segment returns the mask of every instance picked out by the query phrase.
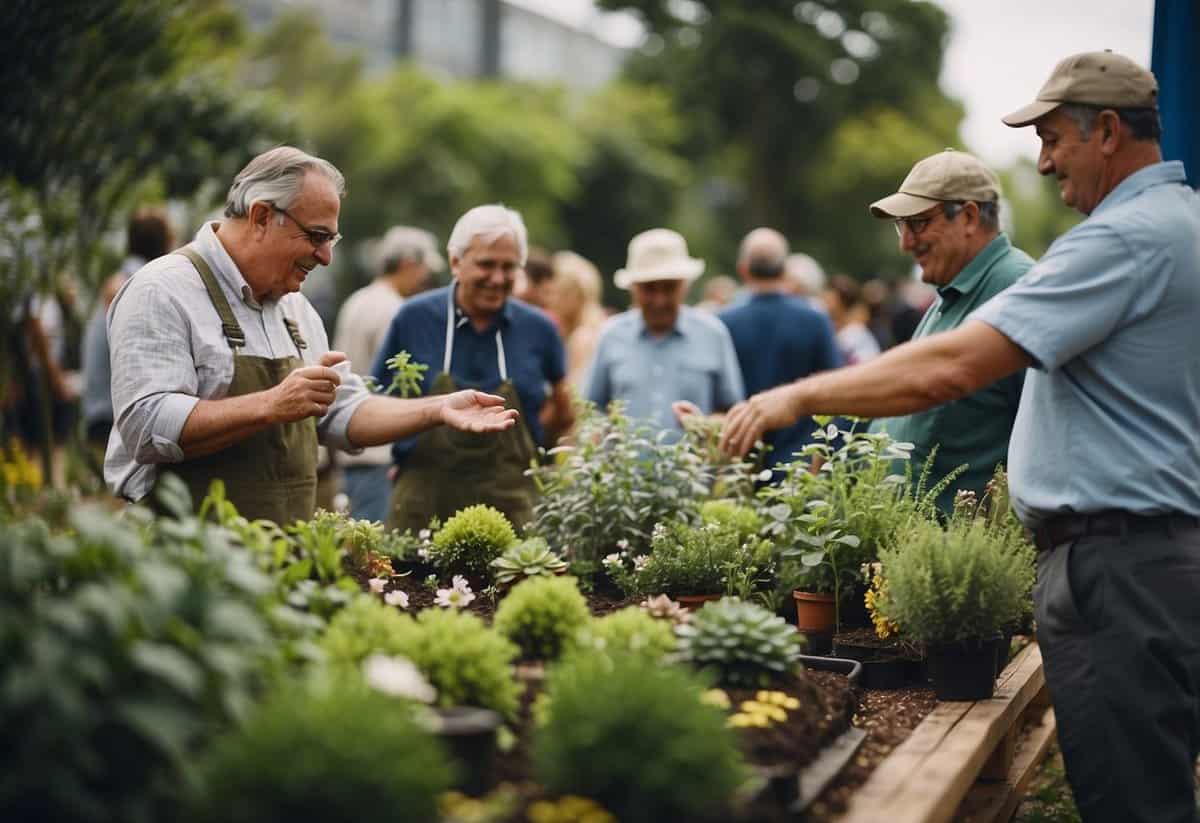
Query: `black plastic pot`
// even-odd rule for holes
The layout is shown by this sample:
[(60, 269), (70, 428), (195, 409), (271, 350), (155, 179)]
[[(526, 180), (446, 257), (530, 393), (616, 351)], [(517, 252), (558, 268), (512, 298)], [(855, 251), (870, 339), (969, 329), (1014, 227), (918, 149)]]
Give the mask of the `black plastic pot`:
[(995, 672), (997, 678), (1002, 673), (1007, 664), (1012, 642), (1013, 632), (1005, 632), (997, 644), (996, 651), (996, 659)]
[(987, 699), (993, 696), (996, 676), (997, 647), (1003, 640), (998, 636), (992, 638), (960, 641), (943, 644), (928, 644), (926, 648), (929, 674), (938, 700), (968, 701)]
[(468, 794), (477, 795), (486, 793), (495, 784), (496, 736), (502, 719), (498, 713), (488, 709), (465, 706), (435, 709), (436, 720), (433, 726), (434, 733), (442, 739), (450, 756), (459, 768), (460, 778), (456, 786)]
[(863, 667), (860, 685), (865, 688), (882, 690), (904, 688), (924, 681), (922, 660), (903, 652), (899, 644), (885, 644), (871, 645), (844, 639), (840, 634), (833, 639), (832, 656), (860, 661)]

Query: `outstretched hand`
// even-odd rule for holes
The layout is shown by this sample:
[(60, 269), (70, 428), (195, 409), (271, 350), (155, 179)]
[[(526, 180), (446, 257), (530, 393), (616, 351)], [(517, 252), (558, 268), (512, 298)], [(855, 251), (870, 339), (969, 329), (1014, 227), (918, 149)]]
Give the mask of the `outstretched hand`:
[(458, 430), (479, 433), (486, 433), (504, 431), (516, 424), (518, 413), (515, 409), (504, 409), (505, 398), (472, 390), (462, 390), (446, 396), (441, 409), (441, 419), (443, 423)]
[(727, 454), (734, 457), (742, 457), (768, 432), (791, 425), (800, 417), (792, 395), (792, 385), (785, 385), (752, 396), (749, 400), (736, 404), (726, 416), (720, 443), (721, 449)]

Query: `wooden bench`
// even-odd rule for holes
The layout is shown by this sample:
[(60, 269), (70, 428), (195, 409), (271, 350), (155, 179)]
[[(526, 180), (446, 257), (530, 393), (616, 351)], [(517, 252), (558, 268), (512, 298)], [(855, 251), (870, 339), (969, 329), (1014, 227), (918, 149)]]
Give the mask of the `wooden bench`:
[(1046, 691), (1041, 654), (1033, 642), (1015, 656), (998, 679), (995, 697), (980, 702), (941, 702), (899, 747), (886, 757), (864, 785), (855, 793), (840, 823), (939, 823), (946, 821), (985, 823), (1010, 819), (1054, 736), (1055, 722)]

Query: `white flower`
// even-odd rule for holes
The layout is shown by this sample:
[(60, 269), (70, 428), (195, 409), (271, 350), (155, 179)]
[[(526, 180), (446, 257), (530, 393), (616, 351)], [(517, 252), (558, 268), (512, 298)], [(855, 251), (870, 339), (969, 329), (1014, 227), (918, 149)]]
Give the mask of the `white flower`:
[(649, 561), (649, 555), (642, 555), (635, 558), (633, 563), (635, 572), (641, 572)]
[(383, 578), (372, 578), (367, 581), (372, 594), (382, 594), (387, 581)]
[(622, 562), (622, 555), (618, 553), (612, 553), (605, 556), (602, 561), (602, 564), (606, 566), (620, 565)]
[(628, 539), (622, 539), (617, 542), (617, 547), (623, 551), (629, 550), (630, 544)]
[(423, 560), (428, 560), (428, 550), (423, 547), (422, 548), (418, 548), (417, 553), (418, 557)]
[(438, 589), (434, 601), (435, 605), (447, 608), (453, 608), (458, 609), (463, 608), (475, 599), (475, 596), (468, 587), (464, 590), (458, 588)]
[(423, 541), (428, 541), (431, 537), (431, 530), (427, 528), (419, 531), (418, 538)]
[(384, 595), (384, 602), (390, 606), (398, 606), (403, 609), (407, 609), (409, 604), (409, 598), (408, 594), (402, 591), (397, 590), (388, 593)]
[(466, 578), (461, 575), (454, 575), (452, 579), (452, 589), (456, 590), (464, 594), (471, 595), (472, 591)]
[(765, 483), (771, 480), (773, 476), (773, 472), (769, 469), (765, 469), (757, 475), (756, 479), (760, 482)]
[(410, 660), (402, 657), (390, 657), (379, 653), (370, 655), (363, 663), (363, 671), (364, 677), (369, 686), (387, 695), (407, 698), (420, 702), (430, 704), (436, 700), (437, 692)]

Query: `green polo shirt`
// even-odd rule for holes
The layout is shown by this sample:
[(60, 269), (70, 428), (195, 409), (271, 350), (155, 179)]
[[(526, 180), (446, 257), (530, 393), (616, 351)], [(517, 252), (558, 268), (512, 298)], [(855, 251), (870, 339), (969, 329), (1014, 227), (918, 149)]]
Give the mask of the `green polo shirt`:
[[(952, 511), (955, 492), (960, 489), (974, 490), (981, 500), (985, 487), (997, 464), (1006, 462), (1009, 440), (1020, 398), (1024, 375), (1022, 370), (964, 398), (913, 415), (875, 420), (870, 431), (887, 431), (896, 441), (913, 443), (912, 466), (914, 480), (919, 477), (932, 448), (940, 444), (931, 468), (927, 485), (931, 486), (959, 465), (968, 464), (968, 469), (938, 497), (938, 508), (948, 513)], [(938, 289), (938, 298), (926, 313), (914, 334), (914, 340), (957, 328), (977, 309), (997, 294), (1014, 284), (1035, 262), (1028, 255), (1013, 246), (1005, 234), (1001, 232), (947, 285)]]

